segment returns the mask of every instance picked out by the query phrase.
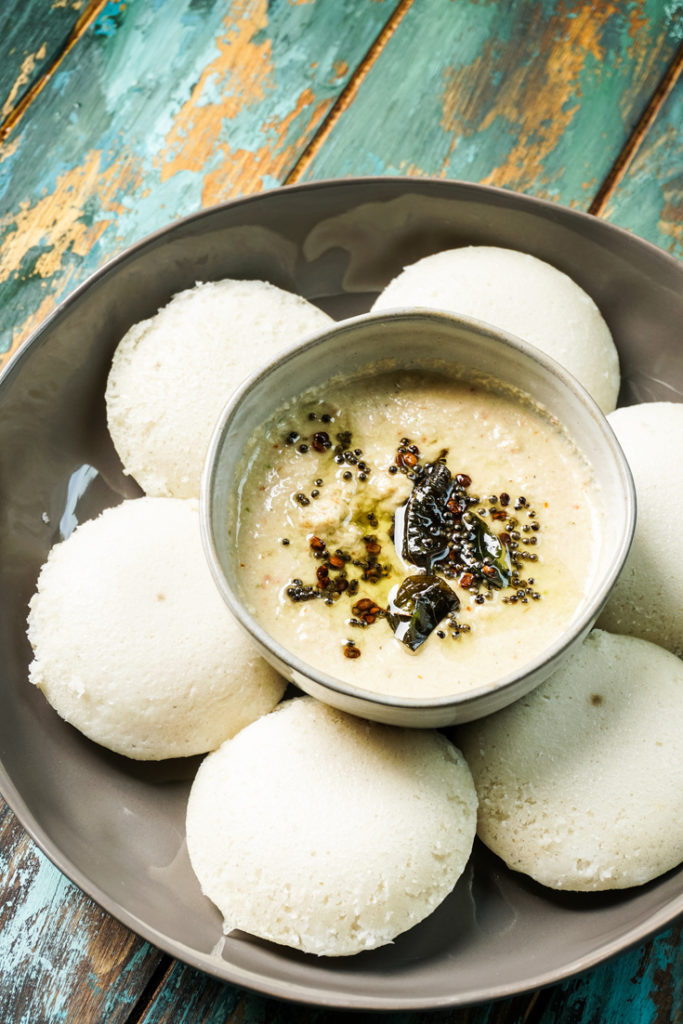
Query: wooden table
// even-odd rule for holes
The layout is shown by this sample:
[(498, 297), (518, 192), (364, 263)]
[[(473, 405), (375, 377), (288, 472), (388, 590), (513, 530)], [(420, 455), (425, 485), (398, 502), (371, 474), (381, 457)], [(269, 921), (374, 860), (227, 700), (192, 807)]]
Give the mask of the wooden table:
[[(110, 256), (177, 217), (230, 198), (296, 181), (373, 174), (433, 176), (499, 185), (582, 209), (621, 225), (674, 254), (683, 256), (683, 4), (678, 0), (500, 0), (3, 0), (0, 20), (0, 365), (62, 298)], [(0, 1020), (9, 1024), (231, 1022), (336, 1020), (345, 1014), (280, 1003), (235, 989), (167, 957), (107, 915), (54, 868), (28, 838), (8, 808), (1, 804)], [(436, 1014), (442, 1020), (483, 1024), (675, 1022), (683, 1019), (683, 960), (680, 923), (569, 982), (494, 1004)], [(393, 1023), (415, 1024), (427, 1014), (390, 1014)]]

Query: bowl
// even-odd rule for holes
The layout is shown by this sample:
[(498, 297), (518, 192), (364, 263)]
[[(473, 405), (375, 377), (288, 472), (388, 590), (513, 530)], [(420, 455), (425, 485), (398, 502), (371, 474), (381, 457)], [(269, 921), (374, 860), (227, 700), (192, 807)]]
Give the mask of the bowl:
[[(264, 657), (301, 690), (341, 710), (391, 725), (440, 728), (487, 715), (518, 699), (542, 682), (591, 628), (622, 567), (632, 539), (635, 520), (635, 490), (625, 458), (604, 416), (582, 386), (563, 368), (525, 342), (477, 320), (428, 310), (404, 309), (355, 317), (314, 335), (268, 364), (243, 384), (225, 408), (210, 445), (202, 482), (200, 517), (205, 549), (214, 578), (231, 612), (253, 638)], [(372, 692), (313, 665), (275, 638), (257, 617), (241, 582), (240, 548), (236, 541), (241, 513), (241, 498), (246, 462), (252, 458), (256, 438), (275, 411), (309, 390), (322, 395), (330, 381), (393, 370), (434, 373), (464, 380), (494, 380), (513, 393), (522, 392), (561, 424), (589, 467), (594, 492), (603, 512), (596, 520), (595, 556), (591, 582), (568, 624), (540, 652), (483, 684), (443, 696), (419, 697)], [(419, 653), (413, 656), (412, 671), (420, 672)]]

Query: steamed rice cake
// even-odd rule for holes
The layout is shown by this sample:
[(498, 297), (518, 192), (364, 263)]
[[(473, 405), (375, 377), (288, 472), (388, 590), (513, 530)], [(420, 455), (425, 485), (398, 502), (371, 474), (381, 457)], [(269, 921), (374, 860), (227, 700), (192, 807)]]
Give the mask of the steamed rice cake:
[(660, 645), (683, 657), (683, 550), (680, 539), (679, 511), (683, 505), (683, 467), (679, 458), (683, 448), (683, 403), (656, 402), (621, 408), (610, 414), (608, 420), (622, 446), (633, 475), (636, 491), (638, 512), (634, 539), (625, 565), (598, 621), (600, 626), (613, 632), (635, 635)]
[(28, 635), (35, 654), (28, 676), (62, 717), (100, 745), (132, 758), (155, 760), (206, 752), (276, 705), (285, 690), (285, 681), (258, 656), (225, 607), (207, 567), (201, 547), (197, 503), (192, 500), (143, 498), (130, 500), (77, 527), (68, 539), (53, 547), (42, 569), (30, 607)]
[(191, 789), (187, 815), (187, 840), (190, 859), (203, 891), (223, 912), (226, 932), (236, 929), (316, 955), (348, 955), (383, 945), (427, 916), (449, 894), (466, 865), (474, 838), (477, 802), (470, 774), (461, 754), (441, 733), (395, 728), (352, 717), (307, 697), (287, 701), (209, 755), (202, 764)]
[(478, 836), (511, 867), (552, 888), (579, 891), (619, 889), (642, 884), (677, 866), (683, 859), (683, 747), (680, 741), (680, 723), (683, 716), (683, 664), (676, 656), (646, 641), (595, 630), (544, 684), (506, 709), (458, 729), (457, 738), (472, 771), (479, 799)]
[(138, 482), (147, 495), (198, 498), (202, 468), (210, 438), (222, 410), (237, 386), (260, 364), (308, 335), (333, 323), (330, 317), (302, 298), (263, 281), (226, 280), (202, 284), (178, 294), (154, 316), (131, 327), (115, 350), (106, 390), (108, 427), (125, 472)]
[(407, 267), (387, 285), (374, 304), (374, 310), (411, 306), (435, 308), (485, 321), (530, 343), (557, 361), (579, 380), (606, 414), (615, 408), (620, 382), (618, 354), (609, 329), (593, 299), (568, 276), (540, 259), (516, 250), (489, 246), (471, 246), (439, 252), (426, 257)]

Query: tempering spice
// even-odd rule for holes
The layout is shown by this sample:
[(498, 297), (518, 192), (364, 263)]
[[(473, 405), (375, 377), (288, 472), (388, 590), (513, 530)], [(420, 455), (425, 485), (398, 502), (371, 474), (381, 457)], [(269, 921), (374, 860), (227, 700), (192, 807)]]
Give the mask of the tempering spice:
[[(363, 510), (363, 498), (359, 499), (357, 517), (370, 528), (362, 537), (362, 550), (329, 549), (324, 538), (311, 534), (308, 551), (317, 564), (310, 583), (294, 577), (286, 588), (286, 596), (294, 602), (321, 600), (330, 606), (342, 599), (350, 601), (347, 626), (362, 630), (382, 621), (409, 650), (416, 652), (434, 631), (439, 639), (458, 639), (472, 628), (456, 619), (461, 602), (451, 583), (462, 589), (475, 605), (483, 605), (498, 594), (505, 605), (541, 600), (532, 577), (521, 576), (527, 563), (539, 560), (535, 548), (541, 528), (536, 512), (521, 494), (514, 499), (505, 491), (484, 497), (470, 493), (472, 479), (466, 472), (452, 473), (447, 464), (449, 452), (444, 448), (432, 462), (424, 462), (418, 446), (406, 436), (399, 443), (393, 463), (384, 470), (389, 474), (404, 473), (413, 484), (411, 495), (395, 512), (384, 537), (380, 537), (380, 521), (374, 509)], [(301, 455), (315, 460), (315, 483), (310, 493), (297, 492), (292, 499), (303, 507), (319, 497), (325, 482), (319, 459), (331, 459), (336, 468), (343, 465), (342, 480), (364, 483), (375, 471), (363, 458), (363, 450), (354, 447), (351, 431), (341, 430), (331, 437), (329, 430), (316, 430), (309, 437), (294, 429), (283, 440)], [(404, 562), (415, 567), (416, 572), (399, 579), (390, 559), (382, 558), (382, 548), (392, 543)], [(346, 638), (342, 644), (344, 657), (353, 660), (362, 656), (357, 641)], [(375, 600), (370, 594), (380, 581), (394, 583), (385, 601)], [(310, 413), (308, 418), (332, 425), (335, 415)]]

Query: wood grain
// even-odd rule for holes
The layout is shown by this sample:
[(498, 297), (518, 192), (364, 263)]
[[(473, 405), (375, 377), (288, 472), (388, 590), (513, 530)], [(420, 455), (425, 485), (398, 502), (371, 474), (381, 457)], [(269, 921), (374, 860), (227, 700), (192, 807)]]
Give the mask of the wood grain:
[(21, 829), (10, 810), (0, 800), (0, 859), (4, 898), (0, 911), (0, 1020), (9, 1024), (41, 1024), (58, 1021), (123, 1024), (160, 960), (160, 953), (109, 916), (72, 884), (40, 852)]
[(535, 1024), (554, 1024), (560, 1020), (579, 1021), (583, 1024), (672, 1024), (683, 1019), (683, 958), (682, 927), (680, 923), (656, 937), (559, 986), (554, 987), (544, 994), (542, 1012), (535, 1020)]
[(282, 0), (155, 0), (109, 2), (31, 104), (31, 117), (21, 120), (0, 151), (0, 303), (5, 313), (0, 328), (0, 353), (16, 347), (69, 290), (120, 249), (181, 215), (236, 195), (258, 191), (283, 182), (394, 9), (397, 0), (311, 0), (296, 4)]
[(679, 67), (677, 81), (655, 120), (640, 142), (638, 149), (625, 169), (604, 210), (604, 216), (610, 221), (628, 229), (674, 255), (683, 259), (683, 74)]
[[(424, 0), (410, 7), (362, 83), (352, 103), (332, 123), (327, 137), (318, 137), (317, 148), (303, 158), (291, 177), (302, 180), (353, 174), (418, 174), (460, 179), (508, 187), (586, 210), (643, 112), (679, 42), (681, 9), (663, 0), (595, 4), (580, 0), (503, 4), (488, 0), (477, 3), (453, 3), (448, 0)], [(429, 54), (429, 61), (412, 61), (413, 53)]]
[[(672, 1024), (683, 1019), (683, 989), (679, 983), (683, 970), (682, 928), (681, 924), (568, 981), (544, 990), (484, 1005), (427, 1013), (383, 1013), (380, 1018), (388, 1024), (580, 1024)], [(278, 1001), (251, 994), (211, 978), (185, 965), (173, 963), (140, 1019), (140, 1024), (173, 1024), (184, 1017), (194, 1024), (324, 1024), (362, 1019), (381, 1019), (374, 1015), (352, 1014)]]
[(0, 134), (5, 123), (54, 63), (76, 29), (88, 5), (82, 0), (41, 0), (37, 3), (24, 0), (4, 0), (0, 10)]
[(380, 1021), (386, 1024), (531, 1024), (529, 1017), (537, 999), (531, 994), (489, 1004), (445, 1011), (425, 1012), (352, 1013), (341, 1010), (333, 1010), (266, 998), (217, 981), (185, 965), (174, 963), (140, 1019), (139, 1024), (175, 1024), (182, 1019), (194, 1024), (337, 1024), (367, 1021)]

